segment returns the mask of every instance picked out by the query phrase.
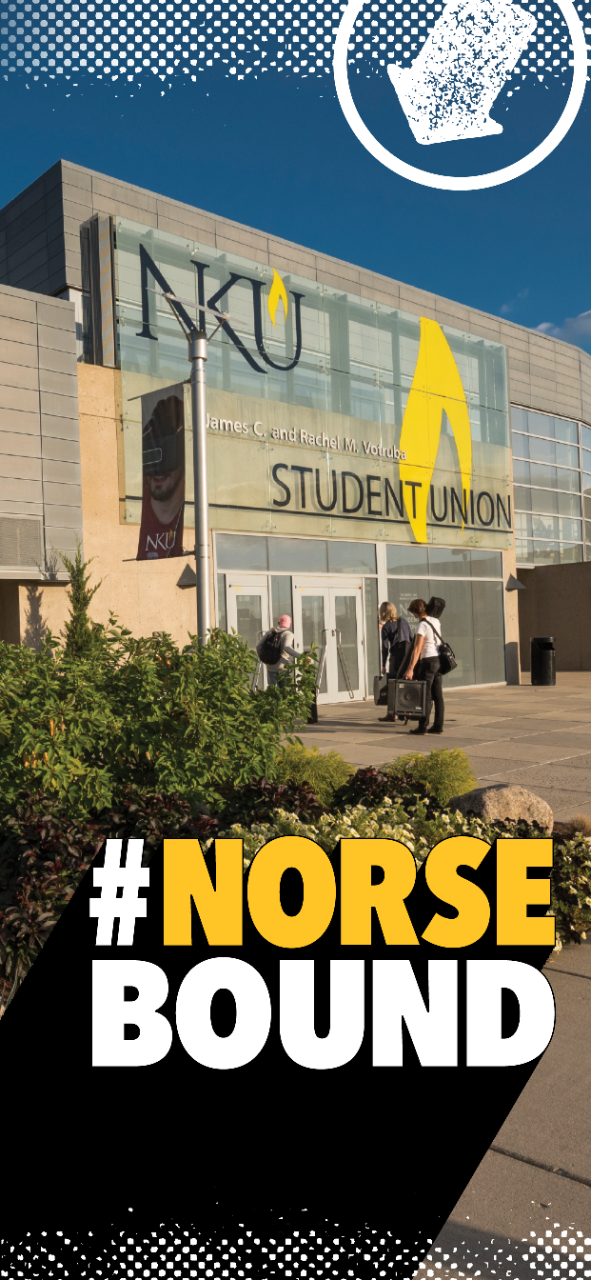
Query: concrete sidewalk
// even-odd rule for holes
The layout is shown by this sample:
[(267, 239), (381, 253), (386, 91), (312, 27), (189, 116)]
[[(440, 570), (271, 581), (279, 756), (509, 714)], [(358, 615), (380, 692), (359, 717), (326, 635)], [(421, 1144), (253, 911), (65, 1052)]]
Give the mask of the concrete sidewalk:
[[(416, 1275), (448, 1277), (486, 1274), (508, 1280), (542, 1275), (591, 1277), (591, 941), (553, 955), (544, 970), (554, 990), (557, 1011), (556, 1026), (551, 1044)], [(473, 1104), (486, 1106), (486, 1099), (478, 1097), (476, 1082)]]
[(580, 812), (591, 815), (591, 673), (559, 673), (555, 687), (505, 686), (445, 692), (446, 729), (442, 736), (411, 737), (408, 730), (416, 726), (378, 722), (385, 709), (375, 707), (372, 701), (319, 706), (319, 723), (297, 731), (307, 746), (318, 746), (323, 752), (335, 748), (354, 766), (378, 765), (412, 749), (427, 753), (434, 749), (459, 747), (466, 751), (480, 785), (495, 782), (519, 783), (548, 801), (557, 821), (564, 821)]
[[(545, 1275), (591, 1277), (591, 941), (553, 955), (545, 969), (554, 990), (558, 1015), (552, 1042), (421, 1267), (416, 1278), (490, 1275), (505, 1280)], [(409, 737), (409, 726), (378, 723), (384, 711), (367, 702), (319, 708), (319, 724), (301, 731), (302, 740), (323, 750), (338, 749), (354, 766), (378, 765), (408, 751), (459, 747), (466, 751), (481, 786), (489, 782), (519, 783), (547, 800), (559, 822), (582, 812), (591, 815), (591, 673), (560, 673), (555, 687), (496, 687), (445, 693), (446, 730), (443, 736)], [(486, 1107), (475, 1079), (472, 1105)]]

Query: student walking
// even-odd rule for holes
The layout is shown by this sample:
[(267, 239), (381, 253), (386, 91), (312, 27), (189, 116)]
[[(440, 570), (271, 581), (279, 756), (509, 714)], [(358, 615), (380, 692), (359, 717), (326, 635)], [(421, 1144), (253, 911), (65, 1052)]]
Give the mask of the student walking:
[[(409, 679), (425, 680), (427, 687), (426, 714), (419, 721), (417, 728), (410, 732), (414, 735), (423, 735), (427, 732), (434, 734), (442, 734), (444, 722), (444, 704), (440, 670), (439, 647), (442, 642), (438, 619), (429, 615), (425, 601), (417, 598), (409, 605), (408, 610), (418, 621), (412, 654), (404, 678)], [(433, 727), (427, 729), (433, 701), (435, 705), (435, 715)]]
[(282, 615), (278, 620), (278, 626), (265, 633), (256, 646), (257, 655), (266, 667), (269, 687), (279, 681), (289, 662), (298, 657), (293, 631), (291, 630), (292, 622), (290, 615)]
[[(396, 607), (392, 602), (383, 602), (379, 610), (379, 618), (382, 623), (381, 640), (382, 663), (381, 672), (390, 679), (401, 678), (412, 649), (412, 638), (409, 625), (405, 618), (398, 618)], [(378, 720), (392, 722), (396, 720), (396, 715), (388, 713)]]

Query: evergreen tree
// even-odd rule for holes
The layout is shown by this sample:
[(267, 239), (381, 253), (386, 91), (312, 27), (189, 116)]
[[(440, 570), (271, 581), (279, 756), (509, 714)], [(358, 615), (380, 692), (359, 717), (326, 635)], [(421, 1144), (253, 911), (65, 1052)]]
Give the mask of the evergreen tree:
[(87, 572), (92, 561), (83, 561), (81, 546), (78, 541), (74, 562), (64, 554), (60, 557), (70, 576), (70, 585), (68, 593), (70, 602), (70, 618), (65, 627), (65, 652), (72, 657), (88, 656), (93, 649), (98, 631), (102, 629), (98, 624), (93, 623), (88, 614), (88, 608), (92, 599), (102, 584), (102, 580), (91, 588), (87, 587), (91, 577)]

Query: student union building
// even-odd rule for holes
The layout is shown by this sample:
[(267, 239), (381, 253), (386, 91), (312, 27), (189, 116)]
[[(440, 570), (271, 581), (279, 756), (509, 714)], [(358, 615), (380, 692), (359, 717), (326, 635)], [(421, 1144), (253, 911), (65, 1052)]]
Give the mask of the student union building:
[[(197, 301), (229, 313), (207, 348), (209, 516), (216, 625), (241, 634), (250, 646), (281, 614), (290, 613), (298, 645), (327, 648), (321, 702), (368, 698), (379, 663), (378, 605), (391, 599), (403, 617), (412, 598), (444, 597), (443, 632), (459, 661), (446, 683), (458, 687), (518, 683), (528, 663), (531, 625), (553, 635), (567, 614), (560, 601), (574, 589), (584, 602), (591, 592), (591, 356), (560, 340), (61, 160), (0, 211), (0, 639), (38, 646), (48, 628), (58, 635), (68, 615), (67, 581), (60, 554), (73, 555), (79, 540), (101, 586), (90, 607), (95, 620), (107, 622), (111, 611), (137, 635), (168, 632), (180, 646), (197, 630), (194, 558), (194, 513), (188, 353), (180, 322), (191, 324)], [(164, 535), (150, 508), (149, 474), (159, 462), (182, 475), (181, 507)], [(591, 648), (577, 652), (567, 627), (557, 666), (588, 669)], [(163, 293), (186, 300), (174, 309)]]

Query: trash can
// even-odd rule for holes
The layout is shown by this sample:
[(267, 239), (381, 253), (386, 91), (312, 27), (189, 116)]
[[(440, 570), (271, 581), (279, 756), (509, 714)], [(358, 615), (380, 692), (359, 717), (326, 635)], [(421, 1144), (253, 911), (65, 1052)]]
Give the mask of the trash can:
[(533, 637), (531, 641), (531, 684), (538, 686), (552, 686), (556, 684), (556, 655), (554, 646), (555, 642), (555, 637)]

